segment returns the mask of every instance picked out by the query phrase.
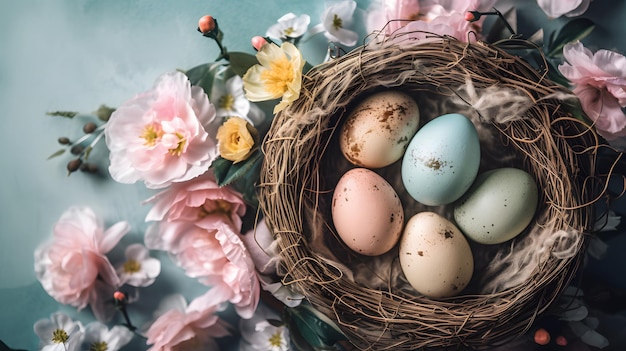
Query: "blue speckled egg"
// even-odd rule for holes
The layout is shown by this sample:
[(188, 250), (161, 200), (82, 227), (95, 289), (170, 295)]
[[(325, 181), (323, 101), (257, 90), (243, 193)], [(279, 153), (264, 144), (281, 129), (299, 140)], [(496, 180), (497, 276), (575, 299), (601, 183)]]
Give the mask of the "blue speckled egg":
[(480, 163), (480, 146), (477, 132), (472, 122), (466, 117), (460, 114), (453, 113), (440, 116), (426, 123), (412, 138), (403, 157), (401, 170), (403, 183), (407, 191), (416, 201), (429, 206), (445, 205), (453, 202), (463, 195), (472, 184), (477, 174)]

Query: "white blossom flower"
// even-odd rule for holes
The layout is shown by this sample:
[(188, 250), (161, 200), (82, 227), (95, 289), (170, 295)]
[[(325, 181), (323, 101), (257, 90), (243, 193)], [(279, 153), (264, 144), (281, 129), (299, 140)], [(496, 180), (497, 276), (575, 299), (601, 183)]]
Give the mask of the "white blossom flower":
[(539, 6), (546, 14), (548, 16), (552, 18), (557, 18), (561, 16), (572, 17), (579, 16), (583, 14), (588, 8), (590, 4), (591, 0), (536, 0)]
[(114, 326), (109, 330), (105, 324), (96, 321), (89, 324), (85, 327), (84, 339), (83, 341), (84, 349), (92, 351), (117, 351), (131, 341), (133, 337), (133, 333), (128, 328), (121, 326)]
[(117, 268), (117, 272), (120, 278), (120, 282), (136, 287), (145, 287), (152, 284), (160, 273), (161, 267), (160, 261), (157, 259), (149, 256), (149, 250), (141, 244), (132, 244), (127, 247), (125, 251), (125, 259), (126, 261)]
[(220, 81), (221, 84), (214, 84), (211, 95), (211, 101), (213, 101), (216, 107), (216, 115), (220, 121), (223, 118), (235, 116), (246, 118), (250, 109), (250, 101), (245, 97), (243, 87), (243, 81), (240, 76), (236, 75), (224, 82)]
[(67, 315), (61, 312), (56, 312), (51, 315), (50, 319), (39, 319), (34, 325), (34, 330), (40, 339), (39, 346), (39, 351), (79, 351), (83, 337), (83, 325), (78, 321), (74, 321)]
[(269, 351), (285, 351), (290, 350), (289, 332), (286, 326), (276, 326), (269, 322), (269, 320), (280, 320), (280, 317), (264, 305), (259, 305), (251, 319), (240, 319), (240, 327), (242, 338), (239, 351), (254, 351), (258, 350)]
[(305, 14), (298, 16), (293, 13), (288, 13), (279, 18), (277, 23), (269, 27), (266, 33), (266, 36), (283, 40), (286, 40), (298, 38), (305, 34), (310, 23), (310, 16)]
[(357, 3), (353, 0), (342, 0), (332, 4), (326, 8), (322, 15), (322, 25), (325, 31), (324, 34), (329, 41), (338, 42), (343, 45), (350, 46), (354, 46), (358, 39), (358, 34), (354, 31), (347, 29), (352, 23), (354, 13)]
[(259, 275), (259, 279), (263, 290), (268, 292), (277, 299), (282, 302), (289, 307), (295, 307), (299, 305), (304, 300), (304, 296), (300, 294), (293, 291), (290, 287), (283, 285), (280, 281), (272, 282), (270, 277), (265, 275)]

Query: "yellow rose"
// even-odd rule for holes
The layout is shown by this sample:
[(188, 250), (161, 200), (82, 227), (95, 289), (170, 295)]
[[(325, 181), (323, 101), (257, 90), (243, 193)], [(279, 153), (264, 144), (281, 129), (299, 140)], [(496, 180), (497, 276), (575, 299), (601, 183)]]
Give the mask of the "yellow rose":
[(248, 158), (251, 153), (255, 143), (253, 134), (256, 134), (256, 130), (245, 119), (238, 117), (230, 117), (220, 126), (217, 132), (217, 136), (219, 152), (222, 157), (235, 163), (242, 161)]

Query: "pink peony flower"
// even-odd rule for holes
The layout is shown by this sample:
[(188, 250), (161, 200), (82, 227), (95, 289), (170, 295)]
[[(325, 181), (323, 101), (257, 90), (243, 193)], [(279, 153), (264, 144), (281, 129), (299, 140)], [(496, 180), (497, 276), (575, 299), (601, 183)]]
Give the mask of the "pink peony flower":
[(153, 221), (182, 222), (193, 223), (205, 229), (213, 229), (213, 224), (219, 222), (230, 223), (234, 231), (240, 231), (242, 224), (241, 216), (245, 214), (246, 208), (242, 196), (229, 186), (219, 187), (210, 171), (207, 174), (187, 182), (174, 184), (168, 189), (153, 196), (146, 202), (155, 202), (154, 206), (146, 216), (146, 221)]
[(583, 109), (589, 118), (593, 120), (598, 133), (613, 145), (620, 147), (626, 146), (625, 141), (619, 139), (626, 136), (626, 117), (623, 110), (626, 105), (626, 57), (618, 53), (607, 50), (598, 50), (595, 54), (578, 42), (566, 44), (563, 51), (566, 62), (559, 66), (559, 71), (573, 84), (573, 91), (579, 98)]
[(538, 5), (544, 12), (547, 16), (553, 18), (557, 18), (561, 16), (573, 17), (582, 15), (588, 8), (590, 4), (591, 0), (537, 0)]
[(35, 252), (35, 273), (43, 288), (58, 302), (76, 307), (80, 310), (90, 304), (96, 317), (100, 320), (108, 320), (114, 311), (104, 310), (104, 300), (110, 299), (110, 290), (119, 285), (120, 281), (113, 266), (105, 255), (110, 251), (129, 230), (128, 222), (118, 222), (105, 231), (100, 220), (90, 208), (84, 207), (72, 207), (65, 212), (54, 226), (52, 242), (38, 248)]
[(206, 229), (188, 222), (176, 221), (174, 222), (161, 222), (150, 227), (146, 234), (146, 245), (151, 248), (167, 251), (172, 255), (177, 265), (183, 268), (188, 276), (196, 278), (203, 284), (221, 289), (223, 301), (231, 302), (240, 316), (244, 318), (250, 318), (259, 302), (260, 286), (252, 259), (242, 241), (240, 235), (236, 233), (228, 222), (219, 221), (212, 224), (213, 229)]
[(390, 22), (385, 29), (386, 35), (397, 34), (404, 34), (399, 38), (423, 39), (432, 33), (439, 35), (449, 35), (466, 42), (474, 38), (480, 38), (484, 17), (474, 22), (468, 22), (465, 18), (466, 11), (486, 11), (490, 9), (496, 0), (481, 1), (477, 0), (382, 0), (373, 3), (368, 12), (368, 31), (381, 30), (388, 21), (399, 20)]
[(136, 96), (119, 107), (111, 116), (105, 129), (106, 144), (110, 151), (110, 165), (109, 170), (113, 179), (122, 183), (134, 183), (142, 179), (148, 188), (161, 188), (173, 183), (186, 181), (205, 173), (212, 162), (218, 155), (214, 139), (210, 137), (206, 129), (216, 116), (215, 108), (209, 101), (202, 88), (190, 85), (188, 78), (182, 73), (176, 72), (162, 75), (156, 82), (153, 89)]
[(156, 313), (156, 317), (145, 333), (146, 343), (152, 347), (147, 351), (166, 351), (183, 350), (190, 351), (217, 350), (218, 346), (214, 339), (229, 335), (228, 325), (215, 315), (218, 310), (218, 303), (219, 297), (214, 290), (210, 290), (202, 296), (195, 298), (188, 306), (183, 295), (173, 295), (166, 298), (162, 301)]

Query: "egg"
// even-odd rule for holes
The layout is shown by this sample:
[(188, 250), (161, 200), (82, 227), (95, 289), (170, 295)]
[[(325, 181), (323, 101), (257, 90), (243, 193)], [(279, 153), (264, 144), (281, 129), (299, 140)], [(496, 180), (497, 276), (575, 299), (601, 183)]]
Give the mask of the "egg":
[(419, 109), (414, 99), (405, 93), (395, 90), (389, 90), (370, 95), (358, 104), (347, 117), (341, 129), (339, 138), (340, 148), (342, 153), (348, 161), (357, 166), (369, 168), (381, 168), (389, 165), (401, 159), (411, 138), (416, 132), (419, 126)]
[(426, 123), (414, 136), (410, 142), (402, 160), (401, 171), (402, 180), (407, 192), (417, 201), (428, 206), (435, 206), (449, 204), (458, 199), (471, 185), (477, 175), (480, 162), (480, 146), (477, 132), (471, 121), (463, 115), (454, 113), (440, 116)]
[(449, 220), (434, 212), (419, 212), (410, 218), (405, 227), (399, 246), (399, 259), (402, 270), (410, 285), (421, 294), (434, 298), (448, 297), (458, 295), (469, 283), (473, 275), (474, 263), (473, 255), (468, 242), (459, 229)]
[(404, 216), (402, 204), (394, 188), (382, 177), (376, 173), (366, 168), (354, 168), (343, 174), (337, 184), (333, 194), (331, 214), (334, 226), (338, 235), (349, 248), (362, 255), (373, 256), (381, 255), (395, 246), (401, 234), (404, 223)]
[(532, 221), (538, 205), (538, 188), (534, 179), (530, 174), (523, 170), (515, 168), (498, 168), (478, 175), (474, 183), (467, 192), (459, 200), (454, 207), (454, 220), (461, 231), (471, 240), (484, 244), (498, 244), (509, 240), (520, 234)]

